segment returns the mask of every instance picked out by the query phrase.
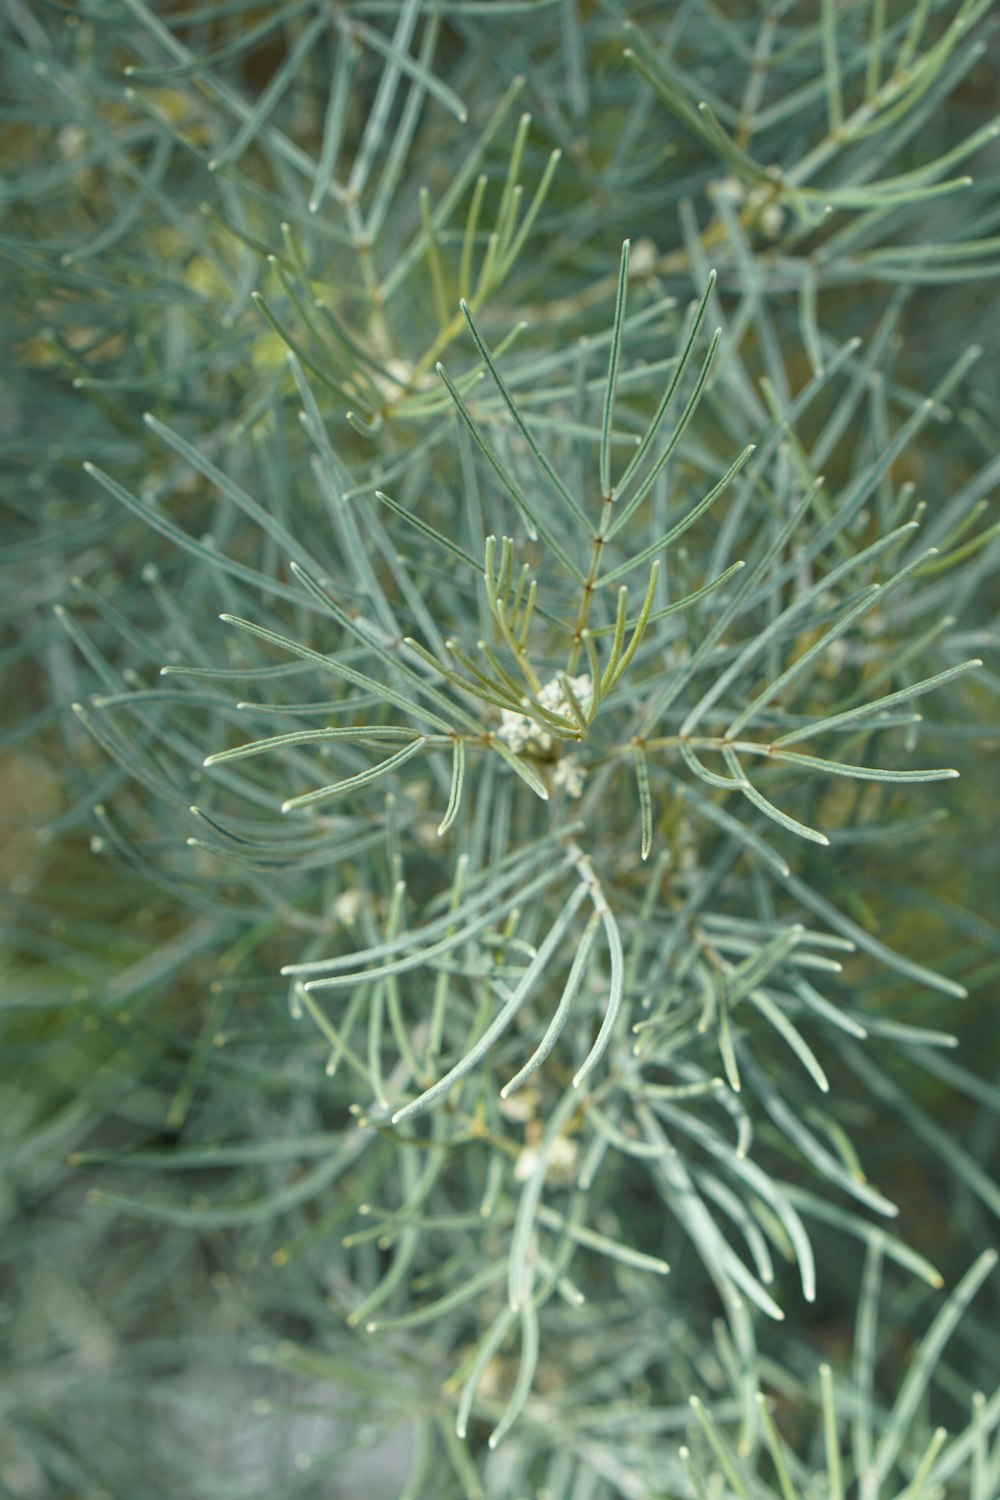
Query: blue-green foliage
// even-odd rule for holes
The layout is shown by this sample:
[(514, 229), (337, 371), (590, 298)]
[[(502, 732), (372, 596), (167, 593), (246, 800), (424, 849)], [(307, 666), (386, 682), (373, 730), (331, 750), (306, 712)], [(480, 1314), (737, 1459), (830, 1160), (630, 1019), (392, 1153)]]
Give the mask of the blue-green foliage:
[(13, 0), (6, 19), (0, 233), (10, 308), (0, 426), (5, 462), (3, 786), (10, 807), (1, 1135), (7, 1352), (0, 1377), (0, 1491), (21, 1497), (425, 1496), (753, 1500), (991, 1500), (1000, 1488), (995, 1169), (997, 1048), (987, 1009), (999, 951), (988, 822), (995, 805), (996, 354), (990, 310), (999, 258), (993, 18), (988, 0), (642, 4), (612, 0), (369, 0), (158, 7), (134, 0), (35, 7)]

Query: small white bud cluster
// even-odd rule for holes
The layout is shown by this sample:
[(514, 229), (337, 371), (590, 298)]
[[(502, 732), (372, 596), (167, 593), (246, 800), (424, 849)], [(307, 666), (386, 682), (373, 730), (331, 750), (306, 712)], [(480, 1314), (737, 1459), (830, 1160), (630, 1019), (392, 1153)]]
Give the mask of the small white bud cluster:
[[(549, 1149), (548, 1160), (547, 1180), (551, 1182), (568, 1181), (574, 1176), (578, 1161), (579, 1149), (575, 1141), (559, 1136)], [(529, 1179), (538, 1167), (539, 1151), (533, 1146), (524, 1146), (515, 1162), (514, 1173), (515, 1182), (523, 1182)]]
[[(533, 749), (545, 752), (552, 748), (553, 736), (530, 717), (514, 711), (502, 710), (502, 720), (497, 734), (513, 751), (519, 752), (525, 749)], [(573, 716), (559, 680), (554, 677), (540, 689), (536, 699), (542, 707), (571, 719)], [(586, 712), (593, 701), (593, 685), (589, 673), (569, 679), (573, 693), (581, 708)]]
[(65, 159), (72, 159), (82, 154), (87, 145), (87, 133), (81, 126), (74, 124), (69, 124), (60, 129), (56, 137), (56, 145), (60, 155)]
[(385, 361), (383, 366), (384, 374), (378, 371), (371, 371), (369, 377), (372, 383), (386, 402), (390, 404), (397, 402), (410, 390), (420, 391), (434, 388), (433, 376), (424, 375), (415, 380), (413, 366), (405, 360), (394, 358)]
[(361, 895), (357, 889), (349, 888), (341, 893), (335, 900), (333, 904), (334, 915), (338, 922), (346, 926), (351, 926), (358, 919), (361, 909)]
[(562, 787), (570, 798), (576, 799), (582, 796), (586, 771), (578, 756), (570, 754), (561, 758), (552, 773), (552, 782), (555, 787)]
[(654, 270), (658, 253), (655, 242), (650, 237), (643, 237), (632, 244), (631, 249), (629, 269), (632, 275), (644, 275), (649, 274)]

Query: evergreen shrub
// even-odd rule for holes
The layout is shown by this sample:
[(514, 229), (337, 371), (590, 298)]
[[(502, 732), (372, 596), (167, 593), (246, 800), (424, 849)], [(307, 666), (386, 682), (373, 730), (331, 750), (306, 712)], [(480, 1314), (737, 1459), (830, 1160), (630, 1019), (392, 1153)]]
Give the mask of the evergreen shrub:
[(994, 1500), (1000, 1492), (1000, 1299), (995, 1264), (1000, 1053), (989, 1006), (1000, 965), (995, 889), (997, 326), (993, 288), (1000, 258), (996, 11), (989, 0), (77, 0), (6, 0), (0, 243), (5, 259), (3, 767), (5, 908), (0, 1493), (15, 1500), (286, 1500), (367, 1494), (373, 1500)]

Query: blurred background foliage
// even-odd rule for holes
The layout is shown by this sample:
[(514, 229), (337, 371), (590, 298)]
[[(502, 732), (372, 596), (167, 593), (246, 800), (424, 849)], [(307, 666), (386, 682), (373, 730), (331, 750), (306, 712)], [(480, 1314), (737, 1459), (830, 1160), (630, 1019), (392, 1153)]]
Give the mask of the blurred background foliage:
[[(621, 1345), (596, 1344), (562, 1306), (521, 1429), (486, 1459), (479, 1423), (468, 1453), (452, 1434), (454, 1349), (419, 1329), (379, 1344), (343, 1327), (344, 1236), (386, 1172), (390, 1143), (334, 1176), (327, 1151), (352, 1092), (323, 1071), (328, 1049), (290, 1017), (280, 965), (297, 958), (335, 884), (328, 862), (239, 868), (187, 847), (200, 767), (196, 695), (188, 694), (171, 731), (183, 783), (149, 736), (141, 698), (112, 731), (113, 760), (70, 710), (96, 696), (164, 692), (159, 667), (219, 655), (217, 554), (265, 579), (281, 579), (278, 541), (251, 531), (141, 418), (168, 421), (300, 538), (327, 525), (311, 487), (287, 346), (316, 377), (337, 454), (362, 487), (445, 464), (433, 363), (469, 364), (464, 320), (437, 321), (428, 213), (447, 279), (460, 279), (466, 223), (448, 191), (484, 173), (470, 292), (495, 342), (524, 319), (536, 360), (608, 328), (621, 238), (632, 238), (635, 307), (688, 298), (711, 264), (750, 415), (768, 421), (762, 377), (785, 403), (853, 335), (876, 373), (823, 460), (832, 482), (864, 470), (887, 440), (887, 402), (907, 415), (973, 343), (981, 345), (892, 468), (936, 513), (956, 494), (987, 507), (953, 544), (954, 565), (932, 577), (912, 635), (987, 661), (942, 708), (923, 705), (926, 758), (963, 772), (928, 798), (905, 843), (845, 839), (823, 880), (851, 919), (968, 987), (961, 1003), (864, 967), (867, 1010), (958, 1036), (958, 1052), (882, 1056), (833, 1080), (872, 1181), (901, 1207), (898, 1233), (952, 1285), (996, 1235), (1000, 1045), (994, 998), (1000, 963), (996, 821), (996, 525), (1000, 156), (994, 136), (1000, 49), (990, 4), (542, 3), (146, 4), (141, 0), (5, 0), (0, 92), (0, 250), (5, 258), (0, 396), (3, 727), (0, 749), (4, 971), (0, 1073), (0, 1491), (16, 1500), (382, 1494), (427, 1495), (666, 1495), (695, 1493), (665, 1459), (692, 1429), (685, 1395), (700, 1388), (725, 1421), (731, 1370), (716, 1307), (693, 1263), (676, 1262), (666, 1290), (616, 1265), (594, 1279)], [(862, 1250), (833, 1228), (817, 1304), (761, 1335), (765, 1377), (786, 1435), (807, 1464), (817, 1441), (815, 1365), (850, 1365)], [(993, 1279), (949, 1346), (927, 1422), (964, 1423), (973, 1391), (995, 1392), (1000, 1364), (1000, 1293)], [(890, 1399), (933, 1312), (926, 1287), (895, 1271), (884, 1288), (882, 1381)], [(903, 48), (930, 60), (881, 134), (844, 135), (841, 124), (872, 95), (873, 15), (885, 26), (885, 76)], [(865, 183), (913, 172), (952, 153), (976, 179), (968, 191), (889, 204), (863, 199)], [(816, 189), (845, 201), (827, 218), (738, 169), (743, 156), (787, 175), (816, 150)], [(657, 1210), (623, 1166), (615, 1185), (642, 1246), (658, 1246)], [(379, 93), (408, 10), (411, 71), (390, 101)], [(138, 495), (149, 514), (131, 514), (81, 471), (86, 460)], [(819, 400), (795, 429), (805, 451), (825, 432), (832, 405)], [(721, 158), (693, 104), (704, 98), (722, 123), (733, 160)], [(884, 788), (823, 787), (815, 797), (882, 799)], [(566, 412), (571, 368), (540, 401)], [(725, 438), (732, 392), (707, 399)], [(655, 360), (656, 330), (632, 345)], [(392, 128), (372, 137), (382, 99)], [(831, 73), (829, 16), (841, 62)]]

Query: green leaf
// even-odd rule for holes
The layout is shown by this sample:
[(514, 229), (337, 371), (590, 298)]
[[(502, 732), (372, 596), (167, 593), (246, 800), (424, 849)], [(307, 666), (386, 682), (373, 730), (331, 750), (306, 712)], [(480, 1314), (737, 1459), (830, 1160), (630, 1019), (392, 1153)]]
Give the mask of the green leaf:
[(317, 805), (334, 799), (353, 794), (377, 780), (401, 768), (404, 764), (426, 748), (426, 740), (421, 737), (401, 749), (388, 759), (369, 769), (343, 780), (285, 800), (280, 808), (283, 813)]

